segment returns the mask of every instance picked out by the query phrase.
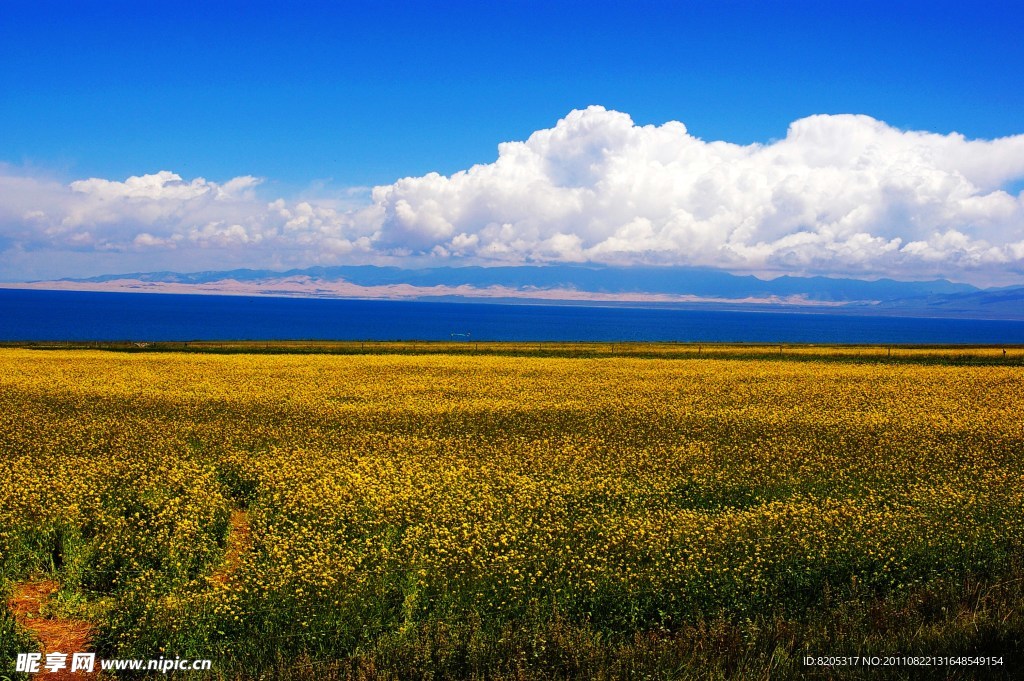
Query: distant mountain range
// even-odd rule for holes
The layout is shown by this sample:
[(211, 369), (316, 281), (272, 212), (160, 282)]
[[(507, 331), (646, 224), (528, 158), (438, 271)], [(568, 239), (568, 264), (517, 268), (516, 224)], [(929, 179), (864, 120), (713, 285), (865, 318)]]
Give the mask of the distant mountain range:
[(608, 267), (573, 265), (544, 266), (448, 267), (420, 269), (368, 266), (318, 267), (280, 271), (245, 269), (186, 273), (168, 272), (137, 273), (3, 285), (33, 288), (215, 294), (449, 300), (458, 299), (565, 304), (652, 304), (725, 309), (778, 309), (920, 316), (1024, 319), (1024, 286), (988, 289), (941, 280), (910, 282), (885, 279), (870, 281), (842, 278), (784, 276), (768, 280), (710, 269), (657, 267)]

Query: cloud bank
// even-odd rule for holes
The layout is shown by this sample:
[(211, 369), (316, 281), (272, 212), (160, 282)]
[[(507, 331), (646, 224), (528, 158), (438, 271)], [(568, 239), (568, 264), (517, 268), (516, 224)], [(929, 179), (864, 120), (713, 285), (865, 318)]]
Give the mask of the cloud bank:
[(121, 254), (101, 262), (150, 263), (150, 269), (197, 269), (188, 263), (229, 262), (237, 266), (297, 266), (362, 262), (426, 264), (505, 264), (559, 262), (703, 266), (758, 273), (825, 274), (910, 279), (940, 276), (978, 283), (1024, 283), (1024, 192), (1006, 191), (1024, 178), (1024, 134), (992, 140), (967, 140), (961, 135), (899, 130), (865, 115), (816, 115), (793, 122), (782, 139), (765, 144), (740, 145), (694, 138), (679, 121), (639, 127), (624, 113), (593, 107), (572, 112), (550, 129), (538, 130), (525, 141), (500, 144), (496, 160), (446, 177), (433, 173), (374, 188), (368, 205), (352, 208), (330, 201), (260, 200), (256, 177), (239, 177), (220, 184), (200, 178), (187, 181), (169, 171), (117, 181), (93, 178), (64, 184), (0, 169), (0, 263), (28, 271), (33, 261), (86, 263), (90, 253)]

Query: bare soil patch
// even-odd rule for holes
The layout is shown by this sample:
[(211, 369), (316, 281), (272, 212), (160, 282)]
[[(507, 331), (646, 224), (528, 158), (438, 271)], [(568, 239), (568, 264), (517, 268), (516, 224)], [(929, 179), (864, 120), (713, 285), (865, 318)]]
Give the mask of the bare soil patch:
[(245, 511), (240, 509), (234, 509), (231, 514), (229, 522), (230, 526), (227, 538), (227, 545), (224, 560), (220, 567), (211, 575), (211, 579), (223, 583), (228, 581), (241, 564), (242, 555), (251, 547), (252, 540), (249, 516)]
[(60, 589), (56, 581), (49, 580), (32, 580), (16, 585), (8, 606), (20, 624), (31, 631), (41, 643), (41, 653), (64, 653), (68, 655), (66, 668), (55, 672), (41, 672), (34, 677), (50, 681), (81, 678), (81, 673), (70, 673), (71, 653), (88, 652), (94, 631), (93, 625), (85, 621), (55, 617), (47, 617), (43, 615), (44, 604)]

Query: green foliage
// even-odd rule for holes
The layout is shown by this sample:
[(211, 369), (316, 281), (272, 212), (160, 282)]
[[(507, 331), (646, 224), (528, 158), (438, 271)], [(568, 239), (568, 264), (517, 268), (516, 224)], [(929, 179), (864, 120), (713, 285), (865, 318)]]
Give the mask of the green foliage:
[[(7, 676), (11, 681), (27, 679), (27, 675), (14, 672), (17, 654), (37, 651), (38, 646), (28, 631), (18, 625), (13, 614), (8, 609), (4, 608), (0, 610), (0, 680)], [(11, 595), (7, 589), (0, 589), (0, 595), (5, 603)]]

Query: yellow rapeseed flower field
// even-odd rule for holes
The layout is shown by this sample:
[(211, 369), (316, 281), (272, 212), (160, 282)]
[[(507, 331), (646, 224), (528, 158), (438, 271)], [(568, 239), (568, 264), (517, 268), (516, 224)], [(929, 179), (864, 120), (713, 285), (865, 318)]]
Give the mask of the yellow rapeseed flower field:
[[(45, 572), (59, 580), (68, 608), (97, 622), (96, 648), (112, 656), (205, 656), (237, 676), (280, 669), (282, 656), (311, 665), (388, 652), (407, 676), (445, 675), (495, 677), (511, 655), (534, 655), (519, 666), (556, 676), (569, 665), (580, 675), (600, 675), (564, 652), (583, 644), (559, 642), (557, 632), (573, 631), (613, 647), (646, 635), (669, 638), (716, 620), (727, 625), (800, 617), (830, 604), (902, 599), (936, 585), (1005, 577), (1024, 559), (1024, 371), (1018, 366), (960, 366), (693, 357), (687, 359), (559, 358), (452, 355), (305, 355), (126, 353), (0, 349), (0, 577), (8, 585)], [(234, 509), (244, 509), (250, 540), (228, 569), (224, 557)], [(531, 631), (530, 644), (509, 653), (504, 640)], [(402, 652), (429, 637), (434, 653)]]

